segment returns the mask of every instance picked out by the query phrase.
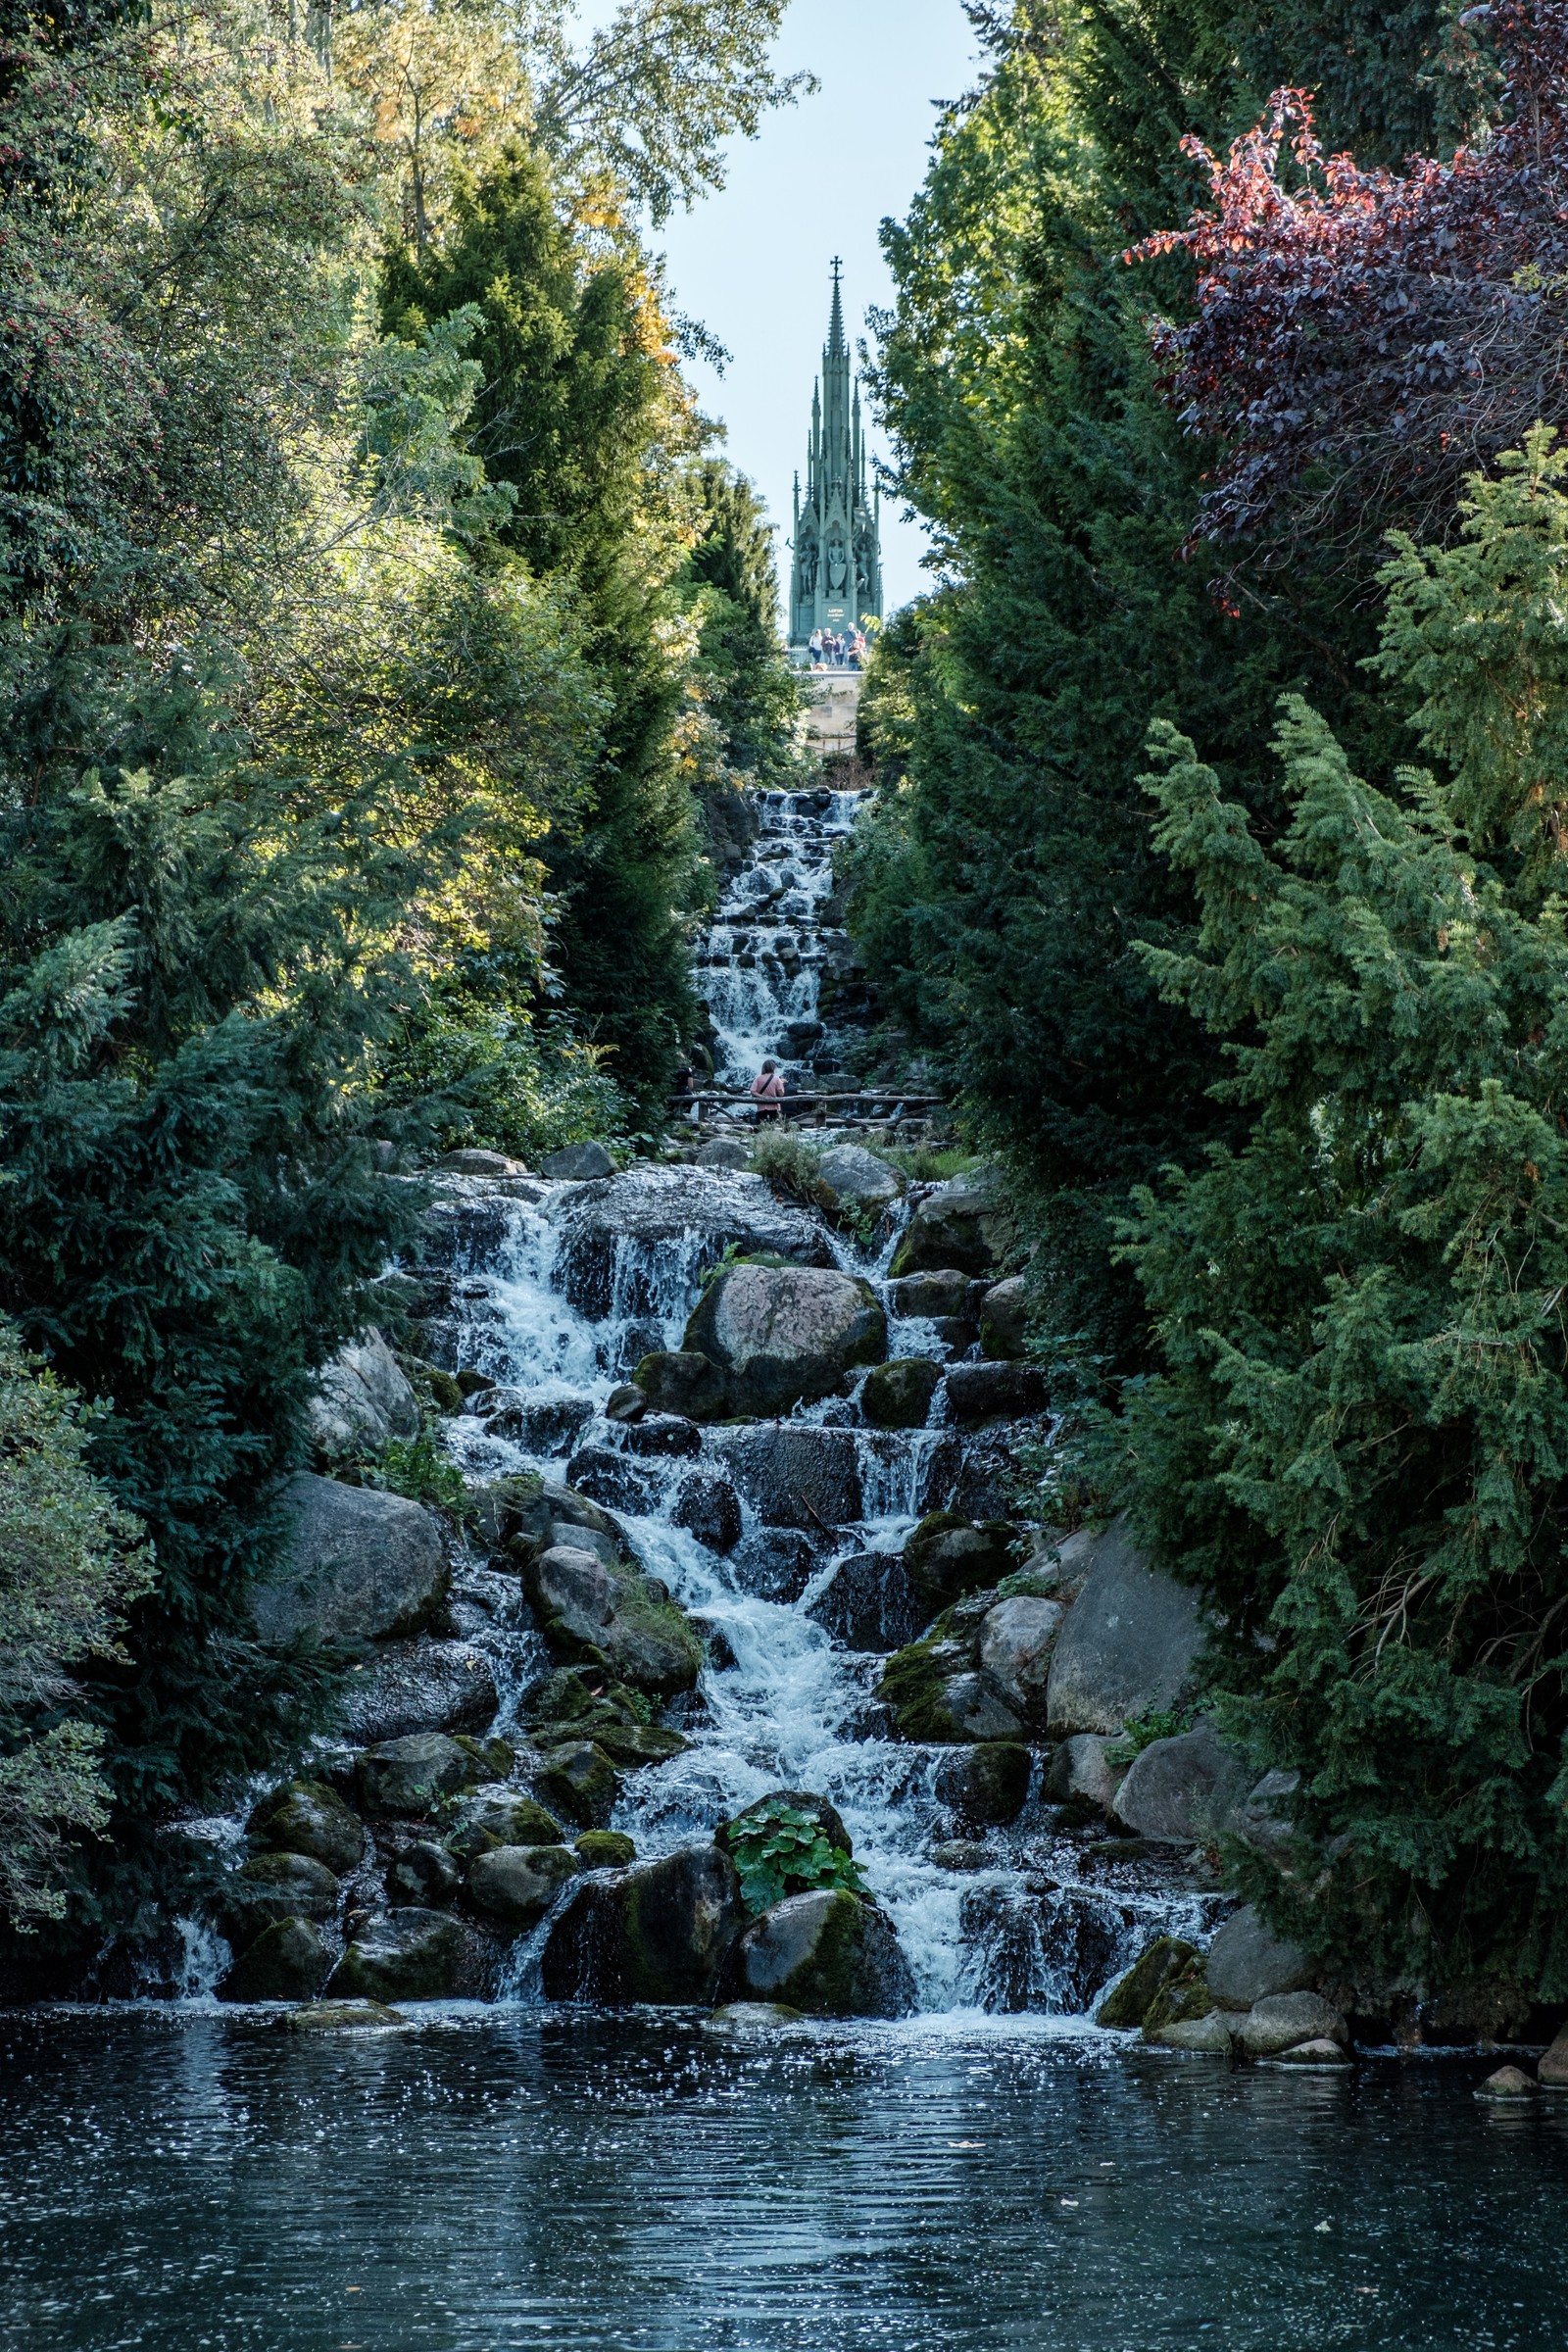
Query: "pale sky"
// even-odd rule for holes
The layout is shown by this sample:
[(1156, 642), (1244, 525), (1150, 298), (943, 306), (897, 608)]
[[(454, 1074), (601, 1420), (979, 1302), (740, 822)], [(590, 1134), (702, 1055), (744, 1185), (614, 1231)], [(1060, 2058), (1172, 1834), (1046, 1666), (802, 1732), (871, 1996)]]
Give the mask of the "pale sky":
[[(932, 102), (960, 96), (977, 78), (974, 39), (958, 0), (793, 0), (776, 54), (778, 71), (811, 70), (821, 82), (820, 92), (767, 118), (756, 141), (734, 141), (727, 186), (672, 220), (655, 240), (666, 252), (671, 292), (678, 309), (703, 322), (733, 355), (722, 378), (700, 361), (685, 364), (706, 413), (727, 423), (726, 455), (756, 482), (770, 512), (786, 590), (792, 473), (804, 467), (811, 390), (826, 333), (832, 255), (842, 255), (847, 326), (858, 345), (868, 306), (889, 303), (893, 291), (876, 236), (883, 216), (901, 217), (924, 176), (935, 117)], [(887, 609), (891, 612), (928, 584), (918, 567), (925, 541), (919, 526), (901, 522), (899, 504), (883, 501), (883, 546)], [(589, 0), (579, 13), (589, 23), (610, 13), (609, 1)]]

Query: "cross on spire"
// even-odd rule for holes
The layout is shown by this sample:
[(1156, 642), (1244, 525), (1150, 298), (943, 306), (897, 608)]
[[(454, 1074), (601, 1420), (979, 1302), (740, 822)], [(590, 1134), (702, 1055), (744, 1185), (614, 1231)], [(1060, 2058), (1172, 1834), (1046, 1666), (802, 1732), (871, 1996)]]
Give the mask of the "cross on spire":
[(834, 256), (830, 265), (832, 271), (834, 285), (838, 284), (841, 275), (843, 265), (840, 257)]

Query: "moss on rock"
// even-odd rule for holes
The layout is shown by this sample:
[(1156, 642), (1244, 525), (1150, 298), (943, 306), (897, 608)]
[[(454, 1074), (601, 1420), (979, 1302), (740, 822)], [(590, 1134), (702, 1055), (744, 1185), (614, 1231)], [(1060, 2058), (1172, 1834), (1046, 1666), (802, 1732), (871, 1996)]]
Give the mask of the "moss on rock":
[(1152, 1942), (1129, 1971), (1112, 1987), (1097, 2013), (1096, 2023), (1103, 2028), (1128, 2029), (1143, 2027), (1152, 2004), (1171, 1979), (1178, 1977), (1198, 1956), (1196, 1947), (1180, 1937), (1162, 1936)]

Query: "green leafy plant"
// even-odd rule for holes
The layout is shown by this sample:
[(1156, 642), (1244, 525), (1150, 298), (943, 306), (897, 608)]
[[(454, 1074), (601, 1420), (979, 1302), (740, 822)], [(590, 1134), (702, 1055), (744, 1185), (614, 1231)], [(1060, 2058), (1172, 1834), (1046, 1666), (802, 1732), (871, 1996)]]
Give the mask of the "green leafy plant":
[(1144, 1749), (1157, 1740), (1177, 1737), (1192, 1728), (1193, 1712), (1189, 1706), (1168, 1710), (1152, 1709), (1128, 1721), (1119, 1737), (1107, 1744), (1104, 1751), (1107, 1761), (1118, 1764), (1130, 1764)]
[(428, 1424), (411, 1441), (390, 1440), (377, 1455), (357, 1465), (354, 1475), (356, 1483), (407, 1497), (449, 1513), (460, 1522), (466, 1518), (472, 1507), (466, 1485), (459, 1468), (441, 1447), (435, 1428)]
[(748, 1909), (756, 1916), (793, 1893), (827, 1887), (861, 1893), (865, 1890), (858, 1867), (844, 1848), (832, 1844), (816, 1816), (780, 1798), (760, 1803), (745, 1818), (744, 1827), (731, 1837), (729, 1849), (739, 1875), (742, 1896)]
[(752, 1150), (753, 1168), (778, 1191), (810, 1205), (826, 1208), (830, 1201), (819, 1173), (819, 1151), (781, 1125), (760, 1131)]

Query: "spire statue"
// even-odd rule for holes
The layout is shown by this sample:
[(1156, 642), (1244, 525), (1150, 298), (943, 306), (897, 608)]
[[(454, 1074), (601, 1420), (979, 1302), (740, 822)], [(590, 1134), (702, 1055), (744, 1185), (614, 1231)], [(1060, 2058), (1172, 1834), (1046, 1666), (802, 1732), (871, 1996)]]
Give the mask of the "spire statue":
[(813, 388), (805, 489), (795, 476), (792, 575), (789, 610), (789, 644), (797, 657), (804, 655), (813, 631), (822, 627), (840, 634), (883, 613), (878, 494), (867, 490), (867, 452), (861, 424), (860, 403), (844, 329), (840, 260), (832, 262), (832, 290), (828, 338), (822, 354), (821, 374)]

